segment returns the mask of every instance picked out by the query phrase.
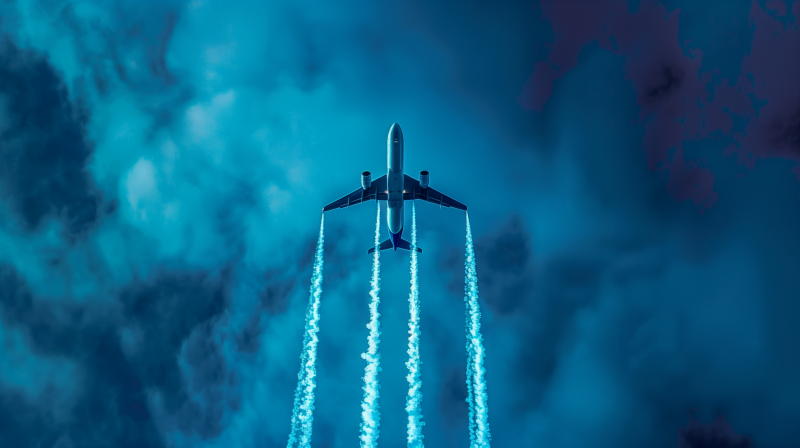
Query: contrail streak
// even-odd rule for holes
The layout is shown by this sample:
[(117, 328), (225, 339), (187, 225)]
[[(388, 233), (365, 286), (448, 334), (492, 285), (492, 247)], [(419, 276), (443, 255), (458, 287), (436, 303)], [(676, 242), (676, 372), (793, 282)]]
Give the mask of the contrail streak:
[(421, 365), (419, 348), (420, 338), (420, 327), (418, 277), (418, 269), (415, 208), (412, 202), (411, 274), (411, 287), (409, 299), (409, 309), (410, 313), (409, 324), (409, 338), (408, 349), (409, 359), (406, 364), (409, 371), (407, 378), (409, 389), (406, 401), (406, 409), (408, 414), (407, 437), (407, 447), (412, 448), (423, 448), (423, 438), (422, 429), (424, 425), (421, 406), (422, 400), (420, 366)]
[(324, 215), (323, 213), (314, 261), (309, 303), (305, 321), (303, 348), (301, 355), (301, 368), (298, 374), (298, 384), (296, 390), (291, 425), (292, 427), (287, 446), (289, 448), (296, 446), (300, 448), (309, 448), (311, 439), (314, 403), (314, 390), (316, 386), (316, 365), (319, 324), (319, 309), (321, 293), (324, 238)]
[(484, 360), (485, 352), (482, 342), (483, 338), (480, 332), (480, 312), (478, 298), (478, 291), (474, 249), (469, 218), (466, 214), (466, 228), (467, 232), (465, 272), (466, 276), (465, 289), (465, 300), (467, 307), (466, 317), (467, 349), (468, 356), (467, 365), (467, 381), (468, 391), (470, 440), (472, 448), (489, 448), (491, 437), (488, 420), (488, 397), (485, 376)]
[(375, 235), (375, 250), (373, 254), (373, 263), (370, 295), (371, 299), (369, 307), (370, 315), (370, 321), (367, 327), (370, 331), (368, 338), (368, 352), (361, 355), (367, 362), (364, 379), (364, 395), (362, 403), (362, 418), (360, 438), (362, 448), (376, 448), (379, 436), (380, 413), (378, 400), (380, 387), (378, 377), (380, 370), (380, 355), (378, 351), (380, 339), (380, 329), (378, 307), (380, 301), (379, 296), (380, 286), (379, 281), (380, 267), (379, 256), (380, 236), (379, 232), (380, 224), (380, 204), (378, 201)]

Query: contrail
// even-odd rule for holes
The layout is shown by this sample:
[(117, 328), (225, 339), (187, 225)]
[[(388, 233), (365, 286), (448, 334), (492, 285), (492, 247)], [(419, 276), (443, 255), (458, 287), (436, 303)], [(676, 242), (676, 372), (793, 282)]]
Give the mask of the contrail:
[(421, 365), (419, 348), (420, 336), (420, 327), (418, 277), (418, 269), (415, 208), (412, 202), (412, 228), (411, 251), (411, 287), (409, 299), (409, 309), (410, 313), (409, 326), (409, 340), (408, 349), (409, 359), (406, 364), (409, 371), (407, 378), (409, 385), (408, 395), (406, 399), (406, 409), (408, 414), (407, 441), (409, 448), (423, 448), (423, 440), (422, 427), (423, 427), (421, 403), (422, 400), (420, 366)]
[(466, 231), (467, 229), (465, 270), (466, 275), (465, 292), (465, 301), (467, 306), (466, 323), (468, 360), (467, 361), (467, 381), (468, 391), (470, 440), (472, 448), (489, 448), (491, 437), (488, 420), (488, 397), (485, 379), (484, 357), (485, 352), (480, 331), (480, 312), (478, 298), (478, 291), (474, 249), (469, 218), (466, 214)]
[(380, 355), (378, 351), (380, 339), (380, 329), (378, 307), (380, 301), (379, 296), (380, 287), (379, 282), (380, 267), (379, 256), (380, 236), (379, 232), (380, 224), (380, 204), (378, 201), (375, 235), (375, 250), (373, 254), (373, 263), (370, 295), (371, 299), (369, 307), (370, 315), (370, 321), (367, 327), (370, 331), (368, 338), (368, 352), (361, 355), (367, 362), (364, 379), (364, 395), (362, 403), (362, 418), (360, 439), (362, 448), (374, 448), (378, 446), (380, 416), (378, 399), (380, 387), (378, 377), (380, 370)]
[(292, 427), (288, 442), (287, 447), (309, 448), (311, 439), (314, 403), (314, 390), (316, 386), (316, 373), (315, 369), (320, 315), (319, 308), (321, 293), (323, 258), (324, 232), (324, 215), (323, 213), (314, 261), (309, 304), (306, 316), (303, 346), (301, 357), (301, 368), (298, 374), (298, 383), (295, 396), (291, 425)]

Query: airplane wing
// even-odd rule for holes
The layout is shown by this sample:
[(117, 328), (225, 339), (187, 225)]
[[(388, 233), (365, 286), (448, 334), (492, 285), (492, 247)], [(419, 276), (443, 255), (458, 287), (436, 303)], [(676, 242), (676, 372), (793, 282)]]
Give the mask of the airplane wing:
[(329, 204), (323, 208), (323, 212), (340, 208), (344, 208), (370, 200), (387, 200), (387, 182), (386, 175), (385, 175), (372, 181), (371, 186), (366, 190), (360, 188), (348, 195), (347, 195), (340, 199)]
[(415, 200), (417, 199), (440, 205), (440, 207), (451, 207), (466, 211), (467, 207), (463, 204), (445, 195), (430, 187), (423, 189), (420, 186), (419, 181), (407, 175), (404, 175), (404, 190), (405, 192), (403, 196), (404, 200)]

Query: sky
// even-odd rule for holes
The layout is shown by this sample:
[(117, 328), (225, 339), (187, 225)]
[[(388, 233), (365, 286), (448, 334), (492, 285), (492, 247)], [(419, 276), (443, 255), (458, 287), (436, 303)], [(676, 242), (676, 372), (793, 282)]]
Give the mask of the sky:
[[(360, 186), (360, 172), (385, 170), (386, 133), (395, 121), (404, 129), (407, 174), (430, 171), (431, 186), (468, 205), (477, 259), (493, 446), (500, 447), (576, 447), (783, 448), (800, 444), (800, 245), (800, 0), (533, 1), (273, 2), (5, 0), (0, 6), (0, 447), (284, 447), (288, 437), (321, 207)], [(375, 203), (327, 213), (313, 446), (336, 448), (357, 444), (367, 333), (370, 269)], [(465, 215), (420, 202), (417, 206), (420, 275), (422, 385), (425, 443), (439, 448), (468, 445), (464, 303)], [(381, 439), (382, 447), (404, 447), (409, 269), (408, 252), (381, 254)]]

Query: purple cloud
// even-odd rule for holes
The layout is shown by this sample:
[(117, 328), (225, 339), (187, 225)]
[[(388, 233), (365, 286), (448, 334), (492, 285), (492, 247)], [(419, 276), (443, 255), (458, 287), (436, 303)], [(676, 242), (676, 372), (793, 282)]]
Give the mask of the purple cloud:
[(711, 424), (705, 424), (699, 420), (690, 420), (687, 426), (678, 430), (679, 436), (679, 441), (678, 448), (752, 448), (753, 444), (751, 438), (736, 434), (731, 425), (723, 416), (719, 415)]
[[(718, 194), (714, 190), (715, 177), (703, 158), (684, 153), (683, 142), (696, 140), (720, 140), (724, 142), (724, 156), (736, 156), (738, 164), (752, 171), (758, 159), (777, 157), (800, 161), (800, 86), (793, 80), (800, 79), (800, 59), (787, 56), (800, 54), (800, 31), (794, 18), (800, 15), (800, 4), (794, 2), (788, 16), (786, 3), (772, 0), (763, 8), (753, 1), (745, 25), (743, 17), (709, 9), (708, 16), (698, 18), (709, 21), (708, 34), (697, 43), (684, 32), (685, 11), (660, 3), (642, 3), (634, 13), (625, 1), (604, 2), (543, 2), (541, 11), (554, 28), (554, 41), (549, 45), (546, 59), (537, 63), (518, 98), (519, 103), (525, 110), (542, 111), (551, 95), (555, 83), (578, 64), (581, 48), (596, 41), (600, 48), (625, 57), (624, 68), (637, 93), (637, 102), (640, 107), (639, 123), (645, 126), (643, 142), (649, 170), (663, 172), (668, 176), (667, 189), (676, 201), (692, 200), (701, 213), (718, 202)], [(719, 55), (736, 55), (742, 53), (735, 71), (719, 66)], [(800, 180), (800, 169), (795, 168), (794, 172)], [(734, 28), (746, 31), (734, 33)]]

